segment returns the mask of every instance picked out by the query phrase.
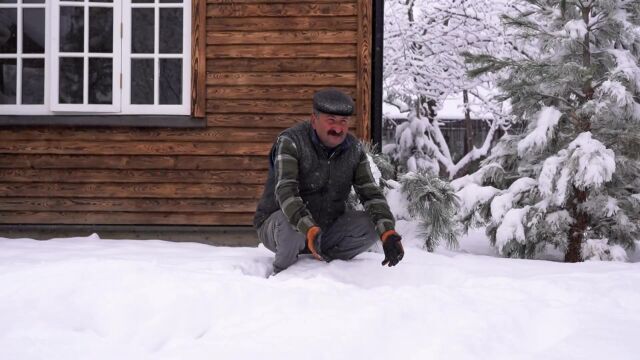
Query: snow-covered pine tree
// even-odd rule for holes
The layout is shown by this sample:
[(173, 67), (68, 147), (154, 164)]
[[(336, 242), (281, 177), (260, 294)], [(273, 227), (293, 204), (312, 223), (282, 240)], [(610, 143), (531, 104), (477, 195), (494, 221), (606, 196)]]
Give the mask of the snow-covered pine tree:
[(529, 0), (520, 2), (520, 15), (504, 17), (505, 23), (518, 29), (521, 45), (537, 47), (537, 55), (532, 57), (499, 58), (488, 55), (469, 56), (469, 60), (477, 66), (475, 73), (504, 70), (508, 75), (498, 83), (511, 103), (514, 125), (477, 172), (453, 183), (464, 203), (462, 215), (467, 225), (483, 221), (492, 242), (504, 256), (532, 257), (549, 244), (565, 250), (565, 261), (574, 262), (586, 259), (623, 259), (624, 249), (633, 249), (635, 240), (640, 240), (640, 69), (637, 64), (640, 54), (640, 2), (636, 0), (577, 0), (571, 1)]

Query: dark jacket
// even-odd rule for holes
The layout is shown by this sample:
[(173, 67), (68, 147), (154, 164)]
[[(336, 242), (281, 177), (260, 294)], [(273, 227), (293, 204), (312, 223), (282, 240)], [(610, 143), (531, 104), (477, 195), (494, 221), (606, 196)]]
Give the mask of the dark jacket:
[(282, 209), (292, 225), (304, 235), (311, 226), (317, 225), (322, 229), (326, 229), (345, 212), (346, 202), (353, 186), (374, 223), (379, 234), (394, 228), (394, 221), (382, 192), (375, 182), (370, 170), (368, 159), (359, 140), (349, 133), (343, 143), (333, 150), (328, 150), (323, 146), (309, 122), (305, 122), (281, 132), (270, 152), (270, 167), (269, 174), (262, 197), (259, 201), (254, 219), (256, 229), (274, 212)]

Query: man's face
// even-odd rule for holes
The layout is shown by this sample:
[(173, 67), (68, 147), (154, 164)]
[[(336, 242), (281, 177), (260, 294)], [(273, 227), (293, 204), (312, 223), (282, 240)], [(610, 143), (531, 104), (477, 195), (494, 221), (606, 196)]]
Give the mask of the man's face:
[(323, 144), (329, 148), (333, 148), (341, 144), (345, 140), (348, 130), (351, 116), (343, 116), (321, 113), (314, 114), (311, 117), (311, 124)]

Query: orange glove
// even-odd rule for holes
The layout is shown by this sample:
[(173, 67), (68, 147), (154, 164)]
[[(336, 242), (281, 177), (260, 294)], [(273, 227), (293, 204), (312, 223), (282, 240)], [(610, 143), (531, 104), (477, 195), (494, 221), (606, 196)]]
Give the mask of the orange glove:
[(316, 226), (312, 226), (307, 232), (306, 236), (307, 244), (308, 249), (309, 249), (314, 257), (319, 260), (324, 260), (321, 251), (321, 231), (320, 227)]

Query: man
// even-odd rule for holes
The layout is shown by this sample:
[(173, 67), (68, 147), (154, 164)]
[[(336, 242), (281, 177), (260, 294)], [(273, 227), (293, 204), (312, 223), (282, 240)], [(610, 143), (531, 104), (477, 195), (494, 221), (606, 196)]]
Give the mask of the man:
[[(284, 131), (278, 136), (270, 152), (270, 170), (262, 197), (258, 204), (254, 220), (259, 239), (267, 248), (275, 253), (274, 273), (278, 273), (296, 262), (299, 254), (310, 253), (319, 260), (330, 261), (334, 259), (348, 260), (365, 251), (378, 239), (382, 239), (385, 258), (382, 265), (395, 266), (402, 258), (404, 254), (400, 235), (394, 231), (394, 220), (386, 200), (371, 173), (367, 156), (360, 141), (347, 132), (355, 105), (349, 96), (335, 89), (323, 89), (313, 96), (313, 112), (309, 121), (299, 124)], [(367, 211), (345, 211), (346, 204), (352, 185)]]

